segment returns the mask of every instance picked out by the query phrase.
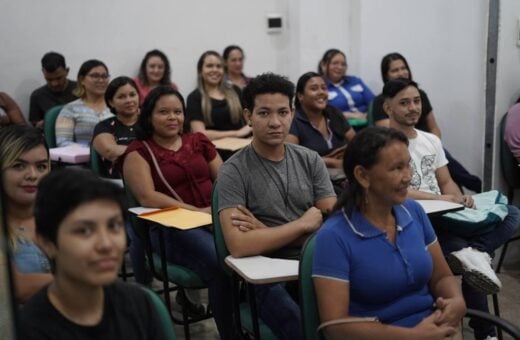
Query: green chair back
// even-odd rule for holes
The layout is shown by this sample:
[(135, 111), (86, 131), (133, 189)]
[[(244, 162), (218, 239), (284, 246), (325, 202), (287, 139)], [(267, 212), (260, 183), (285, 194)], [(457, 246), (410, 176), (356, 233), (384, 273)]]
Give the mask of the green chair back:
[(506, 113), (502, 118), (500, 124), (500, 142), (499, 140), (500, 148), (500, 162), (503, 176), (506, 183), (508, 187), (508, 198), (510, 203), (512, 203), (514, 196), (514, 190), (520, 187), (520, 169), (517, 160), (511, 152), (507, 144), (504, 139), (506, 122), (508, 113)]
[(100, 156), (94, 148), (92, 144), (90, 146), (90, 167), (93, 173), (94, 172), (97, 176), (101, 176), (100, 166), (100, 162), (101, 162)]
[(304, 331), (304, 340), (324, 339), (323, 335), (319, 335), (316, 331), (320, 324), (319, 314), (316, 301), (316, 297), (313, 282), (311, 277), (312, 273), (313, 258), (315, 245), (316, 233), (307, 239), (302, 249), (299, 266), (299, 282), (300, 304), (302, 315), (302, 320)]
[(50, 109), (45, 113), (44, 120), (44, 136), (46, 141), (49, 148), (56, 148), (56, 143), (55, 124), (58, 116), (63, 106), (59, 105), (60, 106), (55, 106)]
[(211, 209), (212, 214), (214, 238), (217, 255), (218, 260), (221, 268), (225, 271), (228, 276), (231, 276), (232, 271), (225, 262), (225, 258), (230, 254), (226, 246), (219, 217), (218, 208), (218, 183), (216, 180), (212, 190)]
[(158, 314), (161, 324), (162, 324), (164, 333), (167, 339), (172, 340), (176, 340), (176, 336), (174, 330), (171, 318), (163, 301), (159, 297), (156, 293), (145, 287), (141, 287), (147, 294), (150, 298)]

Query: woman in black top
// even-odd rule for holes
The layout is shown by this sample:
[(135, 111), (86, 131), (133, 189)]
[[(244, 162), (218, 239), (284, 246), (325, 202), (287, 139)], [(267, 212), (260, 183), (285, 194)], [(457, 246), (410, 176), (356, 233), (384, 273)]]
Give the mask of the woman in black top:
[(124, 153), (128, 144), (135, 139), (135, 127), (139, 113), (139, 93), (135, 82), (129, 77), (122, 76), (116, 78), (110, 82), (105, 93), (105, 100), (115, 117), (104, 120), (98, 123), (95, 127), (93, 137), (92, 145), (96, 151), (102, 158), (100, 165), (100, 173), (102, 177), (121, 178), (120, 172), (116, 170), (113, 165), (117, 158)]
[(247, 137), (251, 132), (250, 127), (244, 124), (242, 117), (242, 108), (239, 88), (235, 86), (231, 86), (223, 80), (224, 73), (223, 66), (223, 61), (220, 55), (214, 51), (206, 51), (199, 59), (197, 64), (198, 78), (198, 86), (187, 98), (187, 111), (185, 127), (193, 132), (200, 132), (206, 135), (210, 140), (214, 140), (226, 137)]

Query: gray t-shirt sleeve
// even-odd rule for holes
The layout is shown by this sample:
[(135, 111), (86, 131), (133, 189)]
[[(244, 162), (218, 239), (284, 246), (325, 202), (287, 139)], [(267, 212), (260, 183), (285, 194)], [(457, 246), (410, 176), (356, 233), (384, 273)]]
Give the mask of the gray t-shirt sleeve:
[(224, 163), (220, 169), (218, 177), (218, 211), (228, 208), (236, 207), (239, 204), (246, 206), (246, 192), (243, 178), (241, 176), (239, 169), (232, 163)]
[(336, 195), (334, 191), (332, 183), (325, 164), (323, 160), (317, 153), (313, 153), (312, 157), (311, 164), (314, 164), (313, 175), (313, 188), (314, 192), (315, 202), (327, 197), (335, 197)]

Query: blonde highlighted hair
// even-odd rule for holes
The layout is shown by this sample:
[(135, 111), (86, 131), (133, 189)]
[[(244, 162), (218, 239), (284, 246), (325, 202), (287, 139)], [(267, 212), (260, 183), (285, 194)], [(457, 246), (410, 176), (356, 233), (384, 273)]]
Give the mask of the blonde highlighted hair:
[[(198, 89), (201, 94), (201, 106), (205, 125), (211, 128), (214, 124), (211, 116), (212, 108), (211, 99), (205, 88), (202, 76), (202, 70), (205, 60), (209, 56), (214, 56), (219, 59), (223, 67), (224, 63), (220, 54), (215, 51), (206, 51), (200, 57), (197, 64), (197, 71), (198, 75), (197, 79), (198, 83)], [(242, 120), (242, 107), (239, 96), (232, 86), (228, 84), (222, 79), (219, 85), (219, 90), (223, 93), (229, 109), (232, 123), (237, 124)]]
[[(49, 156), (48, 148), (41, 130), (28, 125), (13, 125), (0, 129), (0, 157), (2, 176), (2, 182), (4, 179), (4, 171), (10, 167), (25, 153), (39, 146), (44, 146), (47, 152), (47, 156)], [(16, 241), (23, 236), (20, 230), (8, 225), (9, 237), (9, 245), (13, 251), (16, 249)], [(5, 216), (9, 216), (9, 211), (5, 210), (4, 213)], [(1, 186), (5, 187), (3, 181)], [(50, 168), (50, 159), (49, 161), (49, 170)]]

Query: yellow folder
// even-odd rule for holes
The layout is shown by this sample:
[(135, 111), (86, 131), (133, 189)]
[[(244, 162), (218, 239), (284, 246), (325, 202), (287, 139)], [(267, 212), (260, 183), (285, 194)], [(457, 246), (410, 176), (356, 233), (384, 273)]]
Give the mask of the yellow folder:
[(171, 227), (179, 229), (186, 230), (200, 227), (210, 225), (212, 224), (212, 219), (211, 214), (174, 207), (138, 214), (138, 217), (158, 223), (166, 227)]

